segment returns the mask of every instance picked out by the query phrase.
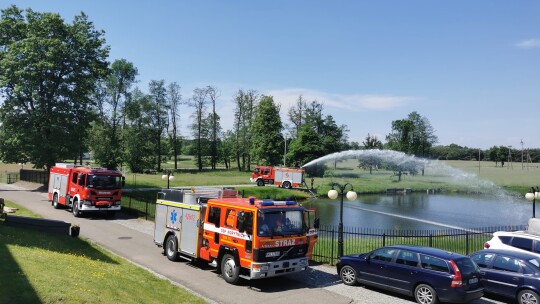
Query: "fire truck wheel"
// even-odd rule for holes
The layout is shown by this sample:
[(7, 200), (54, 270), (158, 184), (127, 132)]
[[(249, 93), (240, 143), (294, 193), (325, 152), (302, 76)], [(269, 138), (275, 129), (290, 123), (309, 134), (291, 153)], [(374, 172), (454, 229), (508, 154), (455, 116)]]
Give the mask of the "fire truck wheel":
[(167, 258), (171, 261), (177, 261), (178, 259), (178, 251), (177, 240), (175, 236), (176, 235), (169, 235), (167, 238), (166, 242), (165, 251)]
[(81, 212), (79, 210), (78, 204), (79, 204), (78, 200), (74, 200), (73, 203), (72, 208), (72, 212), (74, 216), (75, 217), (79, 217), (81, 216)]
[(58, 202), (58, 194), (54, 194), (52, 202), (52, 204), (55, 209), (59, 209), (60, 207), (60, 206)]
[(291, 183), (287, 181), (285, 181), (284, 183), (283, 181), (282, 187), (285, 189), (291, 189), (292, 187), (291, 188)]
[(223, 277), (225, 281), (231, 284), (235, 284), (239, 281), (240, 267), (240, 266), (236, 264), (234, 257), (230, 254), (225, 254), (222, 259), (221, 266), (221, 270)]
[(258, 179), (260, 180), (257, 180), (257, 186), (264, 186), (265, 185), (263, 180), (262, 179)]

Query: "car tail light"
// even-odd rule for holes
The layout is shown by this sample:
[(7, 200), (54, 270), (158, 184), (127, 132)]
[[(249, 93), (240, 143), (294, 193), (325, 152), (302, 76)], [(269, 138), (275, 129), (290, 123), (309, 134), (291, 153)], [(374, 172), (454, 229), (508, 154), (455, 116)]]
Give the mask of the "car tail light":
[(485, 250), (486, 249), (489, 249), (490, 248), (490, 244), (487, 242), (485, 242), (483, 246)]
[(452, 260), (450, 260), (450, 263), (453, 269), (455, 274), (453, 278), (451, 283), (451, 287), (456, 288), (456, 287), (460, 287), (463, 285), (461, 273), (455, 262)]

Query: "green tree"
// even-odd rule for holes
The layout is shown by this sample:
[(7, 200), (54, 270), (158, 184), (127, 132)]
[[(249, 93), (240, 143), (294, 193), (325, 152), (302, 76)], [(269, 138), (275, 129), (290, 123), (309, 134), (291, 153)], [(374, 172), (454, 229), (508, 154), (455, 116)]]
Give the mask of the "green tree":
[(365, 139), (362, 143), (363, 144), (365, 149), (382, 149), (383, 147), (383, 145), (381, 141), (375, 136), (368, 133), (367, 137)]
[(309, 125), (303, 125), (300, 129), (298, 136), (296, 140), (292, 141), (288, 149), (287, 158), (297, 161), (303, 164), (307, 163), (310, 161), (323, 156), (326, 155), (324, 148), (320, 145), (321, 137), (317, 133), (313, 127)]
[(236, 136), (236, 138), (234, 146), (238, 169), (240, 172), (245, 170), (250, 171), (251, 157), (250, 152), (252, 145), (252, 128), (251, 128), (254, 116), (254, 111), (259, 101), (260, 97), (255, 90), (249, 90), (247, 91), (239, 90), (234, 97), (235, 109), (233, 131)]
[(252, 137), (253, 143), (251, 151), (253, 159), (257, 161), (258, 164), (275, 165), (279, 165), (282, 158), (283, 145), (284, 139), (281, 133), (283, 127), (279, 113), (281, 109), (275, 103), (272, 96), (263, 96), (255, 111), (255, 115), (252, 126)]
[(155, 150), (154, 139), (154, 133), (150, 123), (151, 119), (149, 110), (153, 107), (149, 96), (145, 94), (137, 88), (131, 94), (132, 97), (126, 102), (125, 109), (126, 126), (124, 129), (124, 146), (125, 162), (132, 172), (143, 172), (144, 169), (153, 168), (157, 161), (154, 154)]
[(106, 79), (102, 84), (104, 88), (97, 88), (98, 96), (94, 94), (100, 115), (93, 127), (93, 131), (90, 136), (92, 144), (90, 148), (93, 153), (95, 161), (108, 168), (117, 168), (123, 161), (123, 140), (122, 136), (125, 125), (125, 104), (130, 95), (129, 90), (134, 83), (138, 72), (132, 63), (124, 59), (114, 61), (110, 68), (110, 73)]
[(179, 107), (182, 103), (182, 96), (180, 92), (180, 86), (176, 82), (172, 82), (174, 83), (169, 84), (167, 92), (167, 100), (170, 112), (169, 116), (170, 120), (171, 131), (169, 134), (169, 138), (170, 144), (172, 148), (172, 152), (174, 161), (174, 168), (178, 170), (178, 156), (181, 150), (181, 138), (178, 131), (178, 127), (180, 115), (179, 112)]
[(197, 88), (193, 90), (193, 95), (189, 104), (190, 106), (194, 108), (194, 113), (192, 114), (194, 121), (191, 126), (194, 139), (196, 143), (196, 159), (198, 170), (202, 172), (203, 166), (203, 155), (205, 154), (204, 150), (208, 133), (207, 126), (205, 123), (205, 117), (206, 109), (208, 102), (208, 95), (209, 91), (205, 88)]
[(386, 136), (387, 142), (387, 148), (393, 150), (399, 151), (417, 156), (424, 157), (428, 155), (430, 149), (438, 140), (428, 119), (419, 115), (417, 112), (411, 112), (406, 119), (392, 121), (392, 133)]
[(161, 155), (163, 155), (162, 142), (164, 134), (168, 127), (168, 104), (166, 100), (166, 94), (167, 94), (164, 80), (152, 80), (149, 84), (149, 94), (148, 96), (150, 101), (149, 106), (146, 110), (152, 131), (153, 137), (152, 141), (155, 148), (154, 152), (157, 162), (157, 170), (161, 172)]
[(1, 128), (0, 133), (0, 155), (5, 162), (18, 162), (24, 159), (33, 163), (38, 168), (52, 166), (56, 161), (80, 155), (88, 130), (93, 111), (93, 105), (91, 97), (96, 81), (107, 74), (107, 58), (110, 50), (105, 44), (102, 31), (97, 31), (84, 13), (75, 16), (71, 24), (66, 24), (59, 14), (35, 12), (29, 8), (24, 12), (15, 5), (1, 11), (0, 26), (0, 90), (4, 99), (0, 107)]
[(288, 113), (288, 117), (290, 121), (294, 126), (293, 130), (289, 130), (293, 138), (298, 136), (299, 131), (302, 126), (305, 122), (306, 118), (305, 119), (306, 114), (307, 104), (305, 100), (301, 94), (297, 100), (295, 104), (289, 108)]

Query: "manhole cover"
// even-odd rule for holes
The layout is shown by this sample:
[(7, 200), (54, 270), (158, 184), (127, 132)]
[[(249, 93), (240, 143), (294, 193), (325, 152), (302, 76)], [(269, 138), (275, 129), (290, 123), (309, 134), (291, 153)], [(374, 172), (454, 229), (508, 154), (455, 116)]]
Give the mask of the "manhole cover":
[(117, 239), (132, 239), (132, 237), (120, 237)]

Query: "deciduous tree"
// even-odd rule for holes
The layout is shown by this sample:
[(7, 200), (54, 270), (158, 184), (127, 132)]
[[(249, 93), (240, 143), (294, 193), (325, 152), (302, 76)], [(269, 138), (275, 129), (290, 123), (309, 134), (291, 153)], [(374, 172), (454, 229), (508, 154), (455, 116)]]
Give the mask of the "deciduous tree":
[(37, 167), (52, 166), (56, 161), (71, 158), (81, 153), (81, 149), (84, 145), (93, 111), (93, 103), (91, 97), (96, 81), (107, 74), (109, 47), (105, 45), (104, 32), (96, 30), (92, 23), (84, 13), (75, 16), (70, 24), (64, 22), (60, 15), (53, 13), (41, 13), (28, 9), (24, 12), (15, 5), (1, 11), (0, 24), (0, 89), (3, 99), (0, 109), (1, 128), (0, 133), (0, 153), (3, 160), (9, 162), (18, 162), (22, 159), (30, 161)]

